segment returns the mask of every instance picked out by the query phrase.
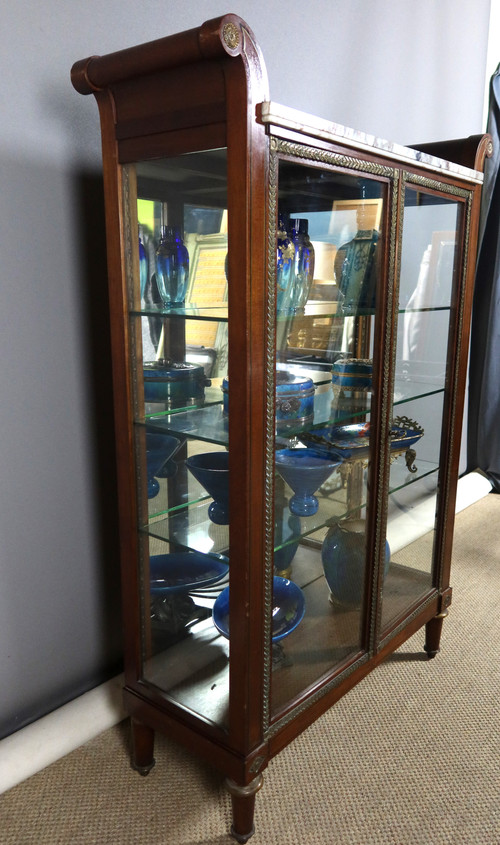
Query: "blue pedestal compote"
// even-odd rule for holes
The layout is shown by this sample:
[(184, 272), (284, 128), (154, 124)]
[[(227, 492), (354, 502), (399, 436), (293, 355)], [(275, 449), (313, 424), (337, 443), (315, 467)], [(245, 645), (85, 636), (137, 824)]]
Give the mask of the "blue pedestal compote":
[(211, 521), (219, 525), (229, 525), (229, 452), (208, 452), (191, 456), (185, 462), (189, 470), (214, 500), (209, 506), (208, 515)]
[[(331, 526), (323, 542), (321, 553), (324, 574), (330, 590), (330, 601), (334, 604), (339, 604), (346, 607), (358, 608), (361, 604), (363, 595), (366, 563), (366, 524), (364, 519), (344, 519)], [(384, 577), (386, 577), (390, 564), (390, 549), (387, 540), (385, 550)]]
[[(292, 633), (302, 620), (305, 612), (305, 599), (303, 591), (292, 581), (274, 575), (273, 580), (272, 635), (272, 642), (276, 643)], [(229, 587), (226, 587), (218, 596), (213, 607), (213, 621), (216, 628), (224, 637), (229, 638)]]
[(339, 466), (340, 462), (320, 454), (308, 448), (299, 448), (295, 449), (284, 449), (276, 452), (276, 466), (277, 470), (286, 483), (291, 487), (294, 493), (289, 502), (289, 509), (294, 515), (307, 517), (315, 514), (319, 508), (318, 499), (313, 494), (329, 477), (333, 471)]
[(158, 495), (160, 487), (156, 476), (167, 477), (174, 474), (176, 470), (176, 466), (171, 459), (181, 445), (181, 440), (170, 435), (159, 433), (147, 432), (146, 437), (147, 490), (148, 492), (148, 498), (153, 498)]

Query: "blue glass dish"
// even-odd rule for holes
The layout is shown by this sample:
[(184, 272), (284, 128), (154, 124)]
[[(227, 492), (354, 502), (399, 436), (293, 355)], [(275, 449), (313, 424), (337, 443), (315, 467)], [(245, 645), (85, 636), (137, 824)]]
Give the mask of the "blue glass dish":
[(150, 591), (152, 595), (165, 595), (173, 593), (188, 592), (212, 585), (222, 579), (229, 571), (229, 561), (227, 557), (217, 554), (207, 554), (199, 552), (179, 552), (150, 556)]
[[(290, 634), (300, 624), (305, 612), (305, 599), (303, 591), (294, 582), (274, 575), (273, 580), (272, 636), (272, 642), (277, 642)], [(229, 638), (229, 587), (226, 587), (217, 598), (213, 607), (213, 621), (216, 628), (225, 638)]]

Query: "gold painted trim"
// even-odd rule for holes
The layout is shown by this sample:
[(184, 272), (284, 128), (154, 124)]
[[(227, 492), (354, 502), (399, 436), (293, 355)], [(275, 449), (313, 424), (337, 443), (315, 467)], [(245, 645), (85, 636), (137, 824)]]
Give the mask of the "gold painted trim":
[(396, 636), (402, 631), (435, 600), (438, 595), (438, 590), (434, 589), (432, 593), (421, 603), (416, 608), (409, 616), (405, 616), (402, 622), (380, 641), (379, 646), (379, 650), (381, 650)]
[(371, 162), (344, 154), (327, 151), (316, 147), (308, 146), (281, 140), (273, 137), (272, 141), (275, 145), (277, 152), (284, 156), (288, 156), (296, 158), (312, 160), (327, 165), (358, 171), (388, 178), (394, 178), (395, 168)]
[(365, 653), (357, 660), (343, 671), (337, 675), (327, 684), (314, 694), (305, 699), (302, 704), (294, 708), (288, 713), (280, 719), (272, 723), (265, 735), (265, 740), (269, 739), (278, 733), (283, 728), (297, 718), (300, 714), (304, 712), (339, 685), (374, 656), (369, 653)]

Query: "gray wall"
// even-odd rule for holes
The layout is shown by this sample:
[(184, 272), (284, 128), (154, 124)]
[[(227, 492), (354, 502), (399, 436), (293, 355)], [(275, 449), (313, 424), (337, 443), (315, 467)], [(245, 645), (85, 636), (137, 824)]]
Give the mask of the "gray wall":
[(272, 99), (392, 140), (412, 143), (481, 132), (489, 7), (489, 0), (461, 0), (458, 16), (456, 0), (327, 0), (306, 4), (302, 1), (242, 0), (232, 8), (220, 0), (177, 2), (146, 0), (139, 4), (115, 0), (51, 0), (43, 4), (29, 0), (18, 0), (3, 7), (0, 40), (2, 79), (0, 94), (1, 309), (0, 314), (1, 385), (0, 502), (0, 736), (8, 734), (110, 676), (120, 669), (120, 621), (108, 348), (98, 114), (94, 99), (78, 95), (69, 84), (69, 69), (75, 60), (142, 42), (197, 25), (209, 18), (233, 10), (245, 18), (254, 30), (267, 62)]

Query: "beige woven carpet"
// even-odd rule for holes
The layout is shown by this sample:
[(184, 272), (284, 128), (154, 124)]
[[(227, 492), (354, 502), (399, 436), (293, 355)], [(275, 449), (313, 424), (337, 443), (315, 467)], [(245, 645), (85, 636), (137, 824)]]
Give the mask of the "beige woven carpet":
[[(414, 637), (270, 763), (256, 803), (256, 832), (251, 845), (408, 845), (438, 843), (500, 845), (500, 495), (490, 494), (458, 515), (454, 551), (454, 602), (443, 630), (442, 651), (432, 662), (422, 659), (423, 632)], [(229, 845), (230, 805), (220, 776), (162, 737), (158, 737), (156, 752), (157, 765), (145, 779), (129, 769), (126, 723), (110, 730), (0, 797), (0, 843), (13, 845)]]

